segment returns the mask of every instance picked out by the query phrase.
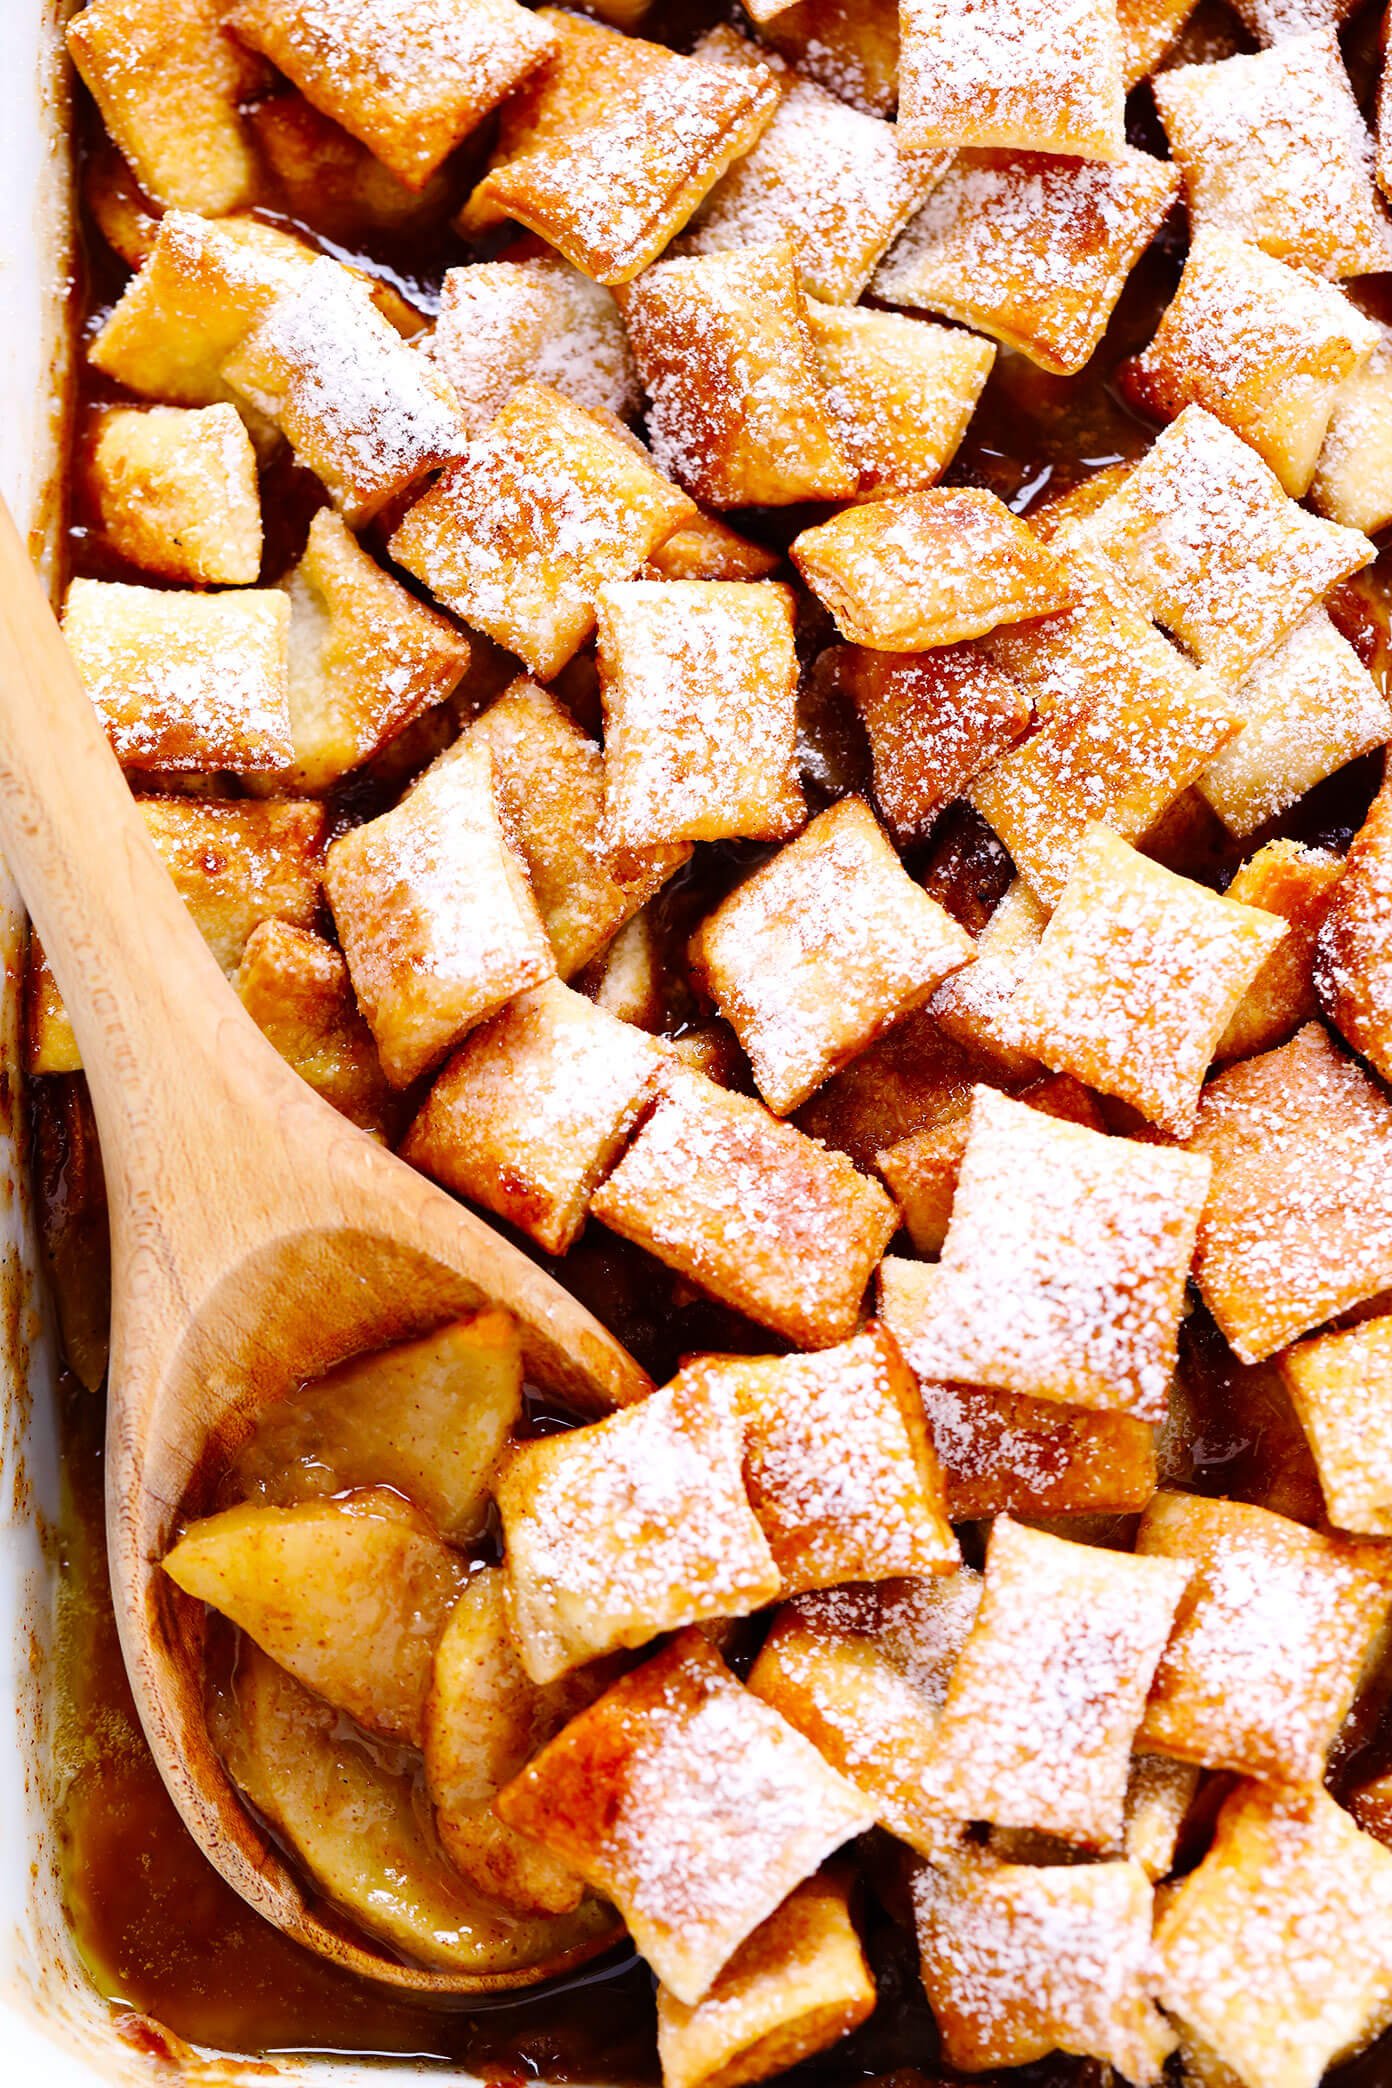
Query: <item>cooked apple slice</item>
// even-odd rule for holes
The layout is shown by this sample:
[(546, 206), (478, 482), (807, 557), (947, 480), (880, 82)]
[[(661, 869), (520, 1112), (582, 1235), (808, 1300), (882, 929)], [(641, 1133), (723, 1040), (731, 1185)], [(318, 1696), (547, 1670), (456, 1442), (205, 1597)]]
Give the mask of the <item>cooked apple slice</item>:
[(577, 1673), (549, 1686), (535, 1685), (525, 1674), (505, 1625), (502, 1569), (489, 1567), (472, 1575), (436, 1649), (433, 1681), (427, 1703), (424, 1740), (427, 1784), (435, 1804), (440, 1837), (453, 1864), (474, 1886), (523, 1913), (563, 1913), (578, 1906), (584, 1889), (580, 1877), (537, 1840), (506, 1825), (492, 1810), (492, 1798), (568, 1720), (598, 1696), (604, 1683)]
[(602, 1947), (617, 1931), (612, 1910), (591, 1898), (570, 1915), (521, 1920), (482, 1900), (453, 1872), (432, 1831), (418, 1785), (419, 1758), (402, 1749), (399, 1764), (385, 1760), (381, 1749), (345, 1730), (342, 1717), (244, 1639), (239, 1656), (230, 1718), (219, 1720), (229, 1768), (255, 1807), (293, 1850), (324, 1895), (365, 1929), (409, 1957), (432, 1967), (502, 1975), (533, 1967), (541, 1978)]
[(238, 1491), (251, 1500), (284, 1503), (366, 1486), (390, 1485), (418, 1504), (447, 1539), (465, 1543), (482, 1529), (494, 1468), (521, 1409), (522, 1359), (515, 1323), (502, 1311), (488, 1310), (388, 1351), (350, 1361), (270, 1409), (239, 1457), (235, 1473)]
[(467, 1566), (411, 1504), (383, 1487), (289, 1507), (242, 1505), (193, 1524), (166, 1557), (165, 1569), (184, 1592), (224, 1613), (277, 1662), (322, 1697), (383, 1737), (419, 1744), (435, 1646), (466, 1579)]

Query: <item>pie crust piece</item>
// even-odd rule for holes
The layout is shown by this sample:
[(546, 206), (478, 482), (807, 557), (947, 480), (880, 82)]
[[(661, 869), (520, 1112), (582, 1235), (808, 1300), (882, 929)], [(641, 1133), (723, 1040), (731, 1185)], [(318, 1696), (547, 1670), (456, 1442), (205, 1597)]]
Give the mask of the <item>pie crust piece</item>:
[(924, 1867), (914, 1879), (913, 1896), (924, 1986), (937, 2020), (948, 2064), (970, 2070), (1022, 2066), (1058, 2050), (1102, 2061), (1139, 2088), (1154, 2088), (1176, 2040), (1151, 1999), (1150, 1943), (1153, 1893), (1144, 1871), (1134, 1861), (1033, 1865), (997, 1862), (980, 1853), (947, 1871)]
[(1351, 845), (1318, 940), (1317, 987), (1323, 1006), (1346, 1039), (1385, 1079), (1392, 1079), (1392, 941), (1388, 940), (1392, 916), (1392, 785), (1384, 785)]
[(846, 1587), (797, 1598), (779, 1609), (749, 1677), (749, 1687), (813, 1742), (823, 1756), (870, 1800), (877, 1824), (926, 1858), (948, 1860), (963, 1844), (966, 1822), (953, 1816), (939, 1792), (935, 1732), (952, 1668), (969, 1633), (980, 1601), (981, 1575), (971, 1568), (922, 1579)]
[(1126, 145), (1110, 164), (1043, 151), (962, 150), (880, 265), (871, 287), (887, 303), (935, 311), (994, 336), (1057, 375), (1081, 370), (1099, 343), (1128, 276), (1179, 194), (1178, 170)]
[(1392, 1853), (1363, 1831), (1322, 1788), (1297, 1796), (1244, 1781), (1224, 1803), (1213, 1844), (1201, 1864), (1167, 1896), (1156, 1928), (1160, 2001), (1180, 2025), (1184, 2043), (1233, 2078), (1284, 2088), (1317, 2088), (1332, 2061), (1367, 2044), (1392, 2018)]
[(832, 1872), (823, 1872), (799, 1886), (737, 1950), (704, 1998), (689, 2008), (660, 1985), (657, 1994), (658, 2048), (665, 2088), (733, 2088), (780, 2073), (838, 2041), (868, 2018), (876, 2004), (876, 1988), (850, 1915), (848, 1881)]
[(330, 848), (324, 881), (360, 1005), (376, 1039), (384, 1070), (394, 1086), (404, 1087), (439, 1061), (462, 1036), (523, 990), (552, 975), (555, 961), (519, 856), (501, 823), (494, 795), (491, 758), (486, 746), (472, 746), (430, 768), (395, 808), (342, 835)]
[(513, 1223), (552, 1256), (566, 1253), (581, 1231), (593, 1190), (625, 1141), (659, 1075), (662, 1057), (655, 1041), (553, 978), (518, 995), (488, 1021), (473, 1031), (440, 1074), (403, 1147), (403, 1157), (445, 1186)]
[(1134, 1556), (1061, 1539), (999, 1516), (989, 1536), (982, 1598), (971, 1632), (956, 1660), (937, 1727), (938, 1788), (957, 1817), (1035, 1828), (1092, 1848), (1112, 1847), (1122, 1834), (1130, 1756), (1152, 1675), (1165, 1647), (1190, 1570), (1178, 1561)]
[(408, 12), (395, 0), (238, 0), (227, 19), (238, 35), (272, 61), (314, 105), (363, 143), (410, 188), (420, 190), (459, 143), (557, 48), (544, 16), (508, 0), (413, 0)]
[(1139, 1740), (1145, 1748), (1213, 1767), (1241, 1771), (1268, 1783), (1314, 1787), (1322, 1779), (1330, 1746), (1343, 1723), (1392, 1600), (1374, 1548), (1318, 1533), (1258, 1506), (1161, 1490), (1149, 1505), (1136, 1538), (1137, 1555), (1177, 1560), (1191, 1568), (1172, 1636), (1156, 1670)]
[(781, 839), (807, 817), (796, 761), (798, 667), (791, 590), (775, 583), (636, 580), (605, 585), (598, 592), (598, 660), (605, 727), (605, 836), (615, 851), (733, 838)]
[(974, 488), (897, 496), (846, 509), (795, 537), (790, 552), (805, 582), (830, 611), (841, 634), (857, 644), (884, 651), (918, 652), (979, 636), (1003, 624), (1043, 616), (1070, 605), (1076, 592), (1067, 572), (1032, 531), (987, 490)]
[(974, 1092), (967, 1142), (941, 1261), (933, 1268), (911, 1263), (914, 1274), (901, 1285), (902, 1263), (892, 1257), (882, 1265), (882, 1308), (919, 1378), (977, 1385), (1156, 1421), (1163, 1417), (1191, 1256), (1209, 1175), (1191, 1156), (1104, 1135), (979, 1086)]
[(772, 119), (780, 99), (779, 83), (769, 67), (713, 65), (554, 8), (544, 6), (525, 18), (550, 37), (553, 53), (503, 111), (494, 161), (465, 206), (460, 227), (472, 236), (510, 217), (539, 234), (585, 274), (608, 285), (630, 281), (662, 252), (732, 162), (749, 150)]
[(686, 1363), (677, 1382), (712, 1386), (725, 1395), (744, 1425), (746, 1486), (781, 1576), (784, 1597), (826, 1587), (948, 1572), (960, 1564), (960, 1551), (943, 1512), (942, 1479), (926, 1431), (918, 1391), (891, 1335), (873, 1320), (846, 1344), (808, 1356), (778, 1358), (698, 1357)]
[(656, 460), (698, 500), (717, 508), (847, 499), (856, 493), (860, 475), (838, 440), (808, 322), (794, 246), (786, 238), (664, 260), (643, 273), (621, 299), (632, 348), (649, 400), (649, 434)]
[(849, 795), (830, 807), (735, 890), (699, 928), (689, 948), (692, 969), (740, 1038), (764, 1100), (780, 1116), (795, 1110), (839, 1066), (859, 1053), (898, 1018), (925, 1001), (944, 977), (972, 959), (972, 940), (908, 875), (863, 800)]
[(1208, 1085), (1188, 1150), (1211, 1161), (1212, 1184), (1199, 1232), (1195, 1276), (1209, 1309), (1241, 1361), (1255, 1363), (1392, 1285), (1392, 1106), (1381, 1087), (1340, 1051), (1319, 1023), (1309, 1023), (1280, 1048), (1228, 1067)]
[(723, 23), (699, 38), (693, 54), (704, 62), (736, 69), (763, 61), (772, 65), (782, 92), (775, 114), (754, 145), (736, 161), (711, 190), (678, 243), (679, 252), (706, 253), (791, 240), (804, 291), (829, 303), (853, 305), (866, 287), (877, 261), (947, 167), (948, 156), (903, 152), (897, 127), (851, 106), (811, 80), (802, 79)]
[(412, 506), (390, 540), (390, 554), (462, 618), (514, 653), (544, 682), (557, 674), (594, 629), (597, 592), (604, 581), (628, 579), (670, 532), (693, 519), (693, 504), (659, 472), (643, 446), (612, 416), (587, 412), (550, 387), (530, 381), (518, 387), (495, 420)]
[(497, 1809), (508, 1823), (543, 1840), (619, 1908), (639, 1950), (672, 1995), (692, 2007), (707, 1993), (737, 1948), (832, 1851), (873, 1823), (870, 1805), (784, 1719), (736, 1681), (707, 1640), (690, 1630), (618, 1683), (570, 1725), (498, 1796)]
[(85, 687), (122, 764), (159, 772), (223, 770), (238, 774), (280, 770), (289, 764), (293, 751), (288, 704), (289, 606), (283, 594), (261, 588), (202, 594), (79, 578), (69, 586), (62, 617), (63, 632)]
[(1182, 170), (1192, 222), (1197, 231), (1217, 230), (1242, 238), (1316, 273), (1336, 277), (1378, 272), (1392, 266), (1392, 232), (1373, 179), (1374, 148), (1350, 84), (1334, 27), (1284, 39), (1265, 51), (1164, 71), (1155, 80), (1154, 93), (1173, 157)]
[(1008, 1018), (1018, 1041), (1051, 1068), (1130, 1104), (1163, 1130), (1179, 1138), (1193, 1130), (1204, 1079), (1228, 1024), (1262, 967), (1288, 933), (1285, 920), (1211, 891), (1140, 854), (1099, 824), (1086, 831), (1067, 885), (1011, 1000)]
[(663, 1389), (600, 1422), (513, 1446), (493, 1488), (507, 1548), (507, 1616), (524, 1670), (541, 1685), (612, 1651), (642, 1646), (666, 1632), (709, 1619), (748, 1614), (778, 1593), (779, 1574), (744, 1489), (742, 1421), (724, 1385), (684, 1374)]
[(486, 744), (492, 755), (496, 796), (509, 832), (526, 863), (533, 894), (551, 942), (559, 975), (570, 979), (615, 940), (657, 890), (691, 857), (690, 843), (618, 849), (608, 840), (605, 823), (605, 760), (602, 751), (553, 693), (519, 677), (465, 731), (459, 744)]
[(902, 7), (898, 126), (905, 146), (914, 150), (985, 146), (1042, 150), (1110, 161), (1124, 150), (1122, 42), (1114, 0), (996, 0), (910, 0)]
[(1124, 369), (1128, 389), (1145, 410), (1167, 420), (1194, 403), (1214, 414), (1262, 455), (1292, 498), (1302, 498), (1311, 486), (1329, 424), (1345, 385), (1359, 375), (1379, 341), (1379, 329), (1337, 288), (1222, 230), (1198, 228), (1192, 239), (1180, 285), (1148, 347)]
[(655, 1106), (619, 1164), (591, 1201), (594, 1215), (721, 1299), (804, 1348), (826, 1348), (849, 1337), (855, 1329), (866, 1285), (899, 1221), (897, 1211), (883, 1190), (844, 1158), (771, 1115), (761, 1104), (682, 1066), (664, 1078)]

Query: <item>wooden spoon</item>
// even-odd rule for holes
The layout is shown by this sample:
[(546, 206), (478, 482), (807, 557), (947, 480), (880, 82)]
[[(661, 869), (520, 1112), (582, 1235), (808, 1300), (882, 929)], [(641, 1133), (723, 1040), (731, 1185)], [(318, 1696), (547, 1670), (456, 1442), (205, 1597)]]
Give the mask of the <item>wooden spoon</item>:
[(150, 839), (9, 514), (0, 506), (0, 840), (63, 994), (91, 1088), (111, 1201), (113, 1304), (107, 1459), (107, 1519), (113, 1593), (126, 1663), (147, 1740), (180, 1814), (212, 1863), (246, 1900), (288, 1934), (349, 1969), (408, 1988), (457, 1993), (527, 1983), (558, 1969), (553, 1963), (498, 1978), (431, 1973), (401, 1963), (313, 1900), (242, 1805), (208, 1737), (201, 1621), (159, 1569), (177, 1522), (264, 1405), (342, 1360), (439, 1325), (486, 1302), (504, 1306), (518, 1321), (529, 1370), (541, 1384), (593, 1413), (642, 1397), (650, 1382), (624, 1349), (557, 1283), (482, 1222), (336, 1113), (291, 1071), (245, 1013), (186, 910)]

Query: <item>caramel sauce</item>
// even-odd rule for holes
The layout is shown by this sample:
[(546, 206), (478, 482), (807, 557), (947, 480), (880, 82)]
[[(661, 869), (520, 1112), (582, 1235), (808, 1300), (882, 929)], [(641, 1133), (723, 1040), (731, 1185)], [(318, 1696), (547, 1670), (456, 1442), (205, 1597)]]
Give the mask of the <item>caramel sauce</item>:
[[(626, 1951), (531, 1994), (470, 2003), (410, 2002), (336, 1971), (262, 1922), (214, 1872), (180, 1823), (144, 1744), (124, 1674), (107, 1583), (102, 1526), (103, 1398), (66, 1373), (58, 1391), (67, 1480), (59, 1643), (60, 1835), (67, 1906), (81, 1957), (130, 2041), (159, 2054), (175, 2039), (252, 2055), (332, 2053), (449, 2061), (491, 2082), (655, 2083), (658, 2078), (651, 1974)], [(1115, 381), (1118, 365), (1148, 340), (1178, 278), (1183, 246), (1169, 227), (1131, 276), (1103, 345), (1080, 376), (1061, 380), (1002, 352), (947, 481), (988, 486), (1020, 511), (1146, 449), (1154, 431), (1129, 409)], [(931, 2088), (970, 2079), (984, 2088), (1105, 2088), (1106, 2068), (1061, 2058), (1005, 2073), (961, 2077), (938, 2063), (936, 2030), (920, 1985), (893, 1844), (870, 1837), (861, 1914), (881, 2001), (864, 2028), (796, 2071), (809, 2081)], [(1307, 1515), (1312, 1472), (1303, 1438), (1271, 1374), (1240, 1370), (1201, 1308), (1186, 1327), (1184, 1380), (1194, 1407), (1179, 1483)], [(81, 1075), (31, 1082), (36, 1187), (47, 1254), (74, 1367), (96, 1380), (109, 1298), (104, 1192)], [(662, 1382), (693, 1349), (769, 1350), (770, 1336), (695, 1291), (640, 1250), (592, 1225), (555, 1271)], [(1220, 887), (1253, 849), (1278, 833), (1342, 849), (1363, 818), (1378, 780), (1375, 760), (1356, 764), (1241, 845), (1187, 800), (1153, 843), (1158, 854)], [(442, 215), (391, 237), (355, 230), (336, 212), (330, 239), (283, 207), (261, 213), (393, 283), (426, 313), (434, 307), (443, 270), (470, 257)], [(979, 818), (959, 804), (908, 858), (908, 868), (974, 932), (984, 923), (1013, 873), (1007, 855)], [(668, 1034), (699, 1020), (680, 958), (691, 929), (762, 850), (738, 843), (709, 849), (665, 888), (655, 906)], [(803, 697), (803, 773), (814, 807), (867, 782), (869, 760), (858, 718), (812, 671)], [(105, 545), (85, 492), (92, 416), (124, 394), (83, 366), (75, 414), (67, 572), (157, 585)], [(298, 556), (322, 491), (281, 452), (265, 483), (266, 579), (276, 579)], [(1389, 686), (1392, 561), (1387, 554), (1330, 605), (1384, 686)], [(1392, 1723), (1382, 1694), (1356, 1710), (1334, 1766), (1336, 1790), (1392, 1763)], [(87, 213), (83, 218), (81, 332), (89, 340), (129, 276)], [(395, 798), (403, 777), (399, 759), (353, 777), (332, 806), (336, 822), (351, 823)], [(721, 11), (716, 0), (679, 0), (643, 29), (683, 47)], [(780, 547), (817, 515), (802, 508), (739, 516), (739, 527)], [(1386, 2041), (1330, 2078), (1344, 2088), (1385, 2085), (1392, 2048)], [(833, 633), (812, 605), (798, 637), (808, 666)], [(1134, 142), (1164, 152), (1144, 95), (1134, 97)], [(100, 126), (85, 99), (79, 117), (82, 165), (102, 149)], [(526, 1425), (537, 1433), (569, 1422), (565, 1413), (534, 1396)], [(451, 184), (452, 209), (468, 184), (464, 168)], [(1204, 1853), (1201, 1819), (1187, 1861)]]

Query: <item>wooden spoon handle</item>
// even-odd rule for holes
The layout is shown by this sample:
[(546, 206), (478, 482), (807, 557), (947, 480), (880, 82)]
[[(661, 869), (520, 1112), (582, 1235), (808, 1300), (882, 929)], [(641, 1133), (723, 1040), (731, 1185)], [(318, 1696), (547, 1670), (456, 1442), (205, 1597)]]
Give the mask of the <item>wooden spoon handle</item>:
[[(229, 1400), (239, 1339), (251, 1344), (265, 1377), (273, 1347), (285, 1383), (379, 1338), (393, 1313), (415, 1312), (408, 1331), (418, 1331), (438, 1289), (441, 1318), (486, 1299), (507, 1306), (519, 1320), (529, 1361), (543, 1383), (604, 1409), (644, 1394), (649, 1380), (622, 1348), (556, 1281), (486, 1225), (337, 1114), (292, 1073), (239, 1004), (161, 861), (80, 679), (12, 519), (0, 501), (0, 839), (64, 997), (90, 1083), (111, 1196), (116, 1287), (112, 1357), (137, 1378), (189, 1330), (203, 1341), (202, 1400), (210, 1424)], [(235, 1272), (215, 1314), (203, 1304)], [(184, 1444), (183, 1485), (196, 1445)]]
[(142, 1093), (160, 1108), (137, 1112), (146, 1124), (176, 1106), (191, 1085), (189, 1060), (212, 1051), (215, 1023), (199, 1039), (199, 1014), (222, 975), (159, 857), (60, 632), (49, 601), (8, 510), (0, 500), (0, 843), (40, 936), (71, 1020), (103, 1130)]

